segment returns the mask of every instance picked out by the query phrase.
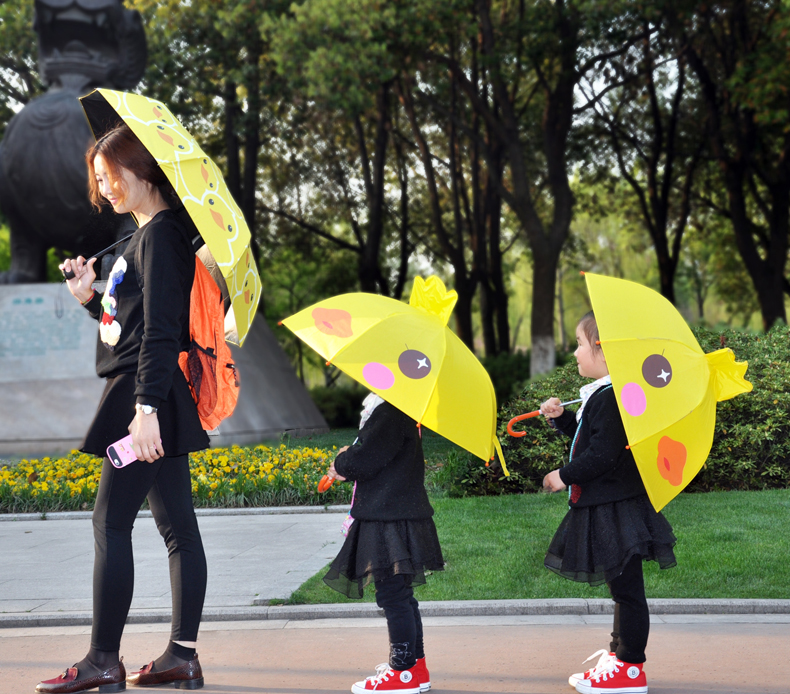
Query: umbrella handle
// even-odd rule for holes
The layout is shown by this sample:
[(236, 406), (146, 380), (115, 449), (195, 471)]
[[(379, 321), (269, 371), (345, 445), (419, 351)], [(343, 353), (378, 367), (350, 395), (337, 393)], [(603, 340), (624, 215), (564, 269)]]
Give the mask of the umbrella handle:
[(329, 478), (328, 475), (324, 475), (321, 479), (318, 484), (318, 492), (323, 493), (327, 491), (333, 484), (334, 480)]
[(531, 412), (520, 415), (510, 420), (507, 426), (507, 431), (510, 436), (515, 437), (521, 437), (526, 436), (527, 432), (525, 431), (516, 431), (512, 428), (514, 424), (525, 419), (532, 418), (540, 415), (540, 409), (535, 411)]

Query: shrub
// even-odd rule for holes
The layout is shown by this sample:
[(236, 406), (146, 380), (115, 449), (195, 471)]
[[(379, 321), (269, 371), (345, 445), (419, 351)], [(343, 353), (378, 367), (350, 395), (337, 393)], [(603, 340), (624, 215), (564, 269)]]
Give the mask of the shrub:
[(311, 397), (331, 429), (337, 428), (358, 427), (362, 401), (369, 392), (360, 387), (327, 386), (318, 386), (310, 389)]
[[(713, 446), (706, 464), (688, 487), (687, 491), (733, 490), (755, 490), (790, 487), (790, 422), (787, 415), (790, 405), (790, 328), (781, 325), (761, 336), (727, 329), (715, 330), (695, 328), (694, 332), (704, 352), (716, 351), (722, 344), (734, 350), (737, 360), (750, 362), (746, 377), (755, 386), (752, 392), (718, 404)], [(551, 430), (541, 418), (522, 421), (518, 427), (528, 432), (524, 438), (514, 438), (507, 435), (506, 426), (511, 417), (536, 409), (547, 398), (555, 396), (565, 399), (576, 399), (579, 386), (589, 381), (578, 376), (575, 363), (569, 363), (543, 378), (528, 383), (520, 395), (500, 408), (497, 429), (512, 477), (505, 478), (497, 462), (483, 468), (470, 457), (465, 466), (456, 464), (458, 476), (453, 485), (454, 492), (468, 495), (538, 491), (545, 474), (567, 462), (570, 439)]]

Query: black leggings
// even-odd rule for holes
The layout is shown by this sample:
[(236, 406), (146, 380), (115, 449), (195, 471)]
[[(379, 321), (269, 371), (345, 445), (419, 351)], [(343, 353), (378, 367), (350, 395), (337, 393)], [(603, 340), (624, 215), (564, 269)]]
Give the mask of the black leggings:
[(616, 653), (616, 657), (623, 662), (638, 664), (646, 661), (645, 650), (648, 640), (650, 624), (649, 611), (645, 595), (642, 561), (642, 556), (634, 556), (627, 563), (621, 575), (607, 584), (615, 604), (612, 640), (609, 650)]
[(93, 517), (95, 552), (93, 587), (93, 621), (91, 647), (103, 651), (119, 651), (122, 634), (133, 596), (134, 567), (131, 535), (136, 515), (146, 496), (155, 521), (168, 549), (172, 597), (172, 618), (171, 641), (196, 641), (205, 595), (207, 573), (205, 556), (192, 502), (191, 483), (187, 455), (161, 458), (153, 463), (138, 461), (118, 470), (105, 457)]
[(411, 575), (397, 574), (391, 577), (374, 582), (376, 593), (376, 604), (384, 610), (387, 622), (390, 645), (390, 667), (396, 670), (410, 670), (416, 663), (417, 659), (424, 657), (423, 628), (418, 603), (413, 594)]

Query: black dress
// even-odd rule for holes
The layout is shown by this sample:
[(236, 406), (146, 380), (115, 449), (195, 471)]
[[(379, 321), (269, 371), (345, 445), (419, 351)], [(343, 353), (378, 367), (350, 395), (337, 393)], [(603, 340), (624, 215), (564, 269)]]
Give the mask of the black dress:
[(350, 598), (361, 598), (365, 587), (371, 580), (378, 581), (397, 575), (408, 575), (413, 586), (425, 583), (425, 571), (443, 570), (444, 562), (433, 518), (433, 511), (424, 488), (425, 462), (418, 428), (413, 420), (386, 401), (377, 407), (360, 431), (357, 441), (336, 459), (335, 468), (339, 475), (357, 483), (351, 514), (354, 519), (344, 543), (323, 580), (327, 585)]
[(595, 586), (609, 582), (620, 575), (631, 558), (635, 556), (657, 561), (662, 569), (677, 565), (673, 550), (676, 540), (669, 522), (650, 503), (630, 449), (611, 385), (605, 386), (591, 394), (577, 425), (574, 413), (567, 411), (553, 421), (556, 428), (574, 439), (568, 465), (560, 469), (560, 477), (569, 488), (569, 510), (551, 541), (544, 563), (547, 568), (566, 578)]
[(100, 323), (97, 351), (97, 374), (107, 380), (96, 414), (81, 446), (82, 451), (104, 457), (109, 445), (128, 435), (128, 427), (135, 414), (135, 402), (156, 406), (163, 447), (168, 458), (207, 448), (209, 439), (201, 424), (196, 406), (183, 373), (177, 365), (178, 352), (188, 350), (190, 293), (194, 274), (195, 256), (187, 230), (174, 212), (166, 210), (159, 213), (147, 224), (139, 228), (114, 266), (104, 295), (95, 294), (85, 307)]

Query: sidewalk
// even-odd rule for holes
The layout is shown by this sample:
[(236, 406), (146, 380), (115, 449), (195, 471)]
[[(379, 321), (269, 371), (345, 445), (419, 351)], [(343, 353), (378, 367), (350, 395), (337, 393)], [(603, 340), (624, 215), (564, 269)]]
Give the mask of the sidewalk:
[[(347, 692), (353, 682), (368, 675), (387, 657), (386, 625), (374, 604), (299, 606), (267, 606), (269, 599), (284, 598), (333, 558), (343, 539), (339, 531), (344, 509), (281, 514), (201, 512), (199, 521), (209, 559), (209, 584), (199, 649), (206, 676), (206, 692), (288, 694), (315, 692)], [(610, 600), (501, 600), (422, 603), (427, 649), (435, 692), (458, 692), (570, 692), (566, 676), (580, 670), (583, 658), (607, 644), (611, 627)], [(90, 518), (70, 515), (65, 519), (0, 521), (0, 694), (31, 692), (39, 679), (53, 676), (83, 656), (89, 643), (93, 544)], [(790, 645), (790, 600), (651, 600), (652, 624), (647, 671), (651, 694), (701, 692), (748, 694), (783, 692)], [(160, 653), (168, 640), (170, 603), (166, 551), (151, 518), (138, 518), (134, 533), (136, 569), (135, 599), (121, 649), (129, 669), (135, 669)]]

